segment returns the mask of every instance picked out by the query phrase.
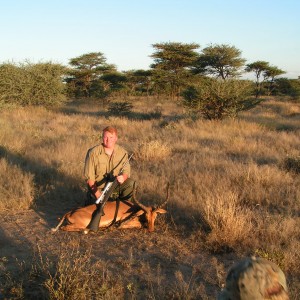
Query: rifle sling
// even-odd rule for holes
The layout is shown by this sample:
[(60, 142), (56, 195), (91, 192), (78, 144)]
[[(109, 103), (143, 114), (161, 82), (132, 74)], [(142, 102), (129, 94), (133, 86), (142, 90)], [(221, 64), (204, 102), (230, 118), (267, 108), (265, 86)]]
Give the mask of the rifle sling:
[(120, 200), (118, 197), (116, 200), (116, 207), (114, 217), (110, 224), (108, 225), (106, 229), (107, 229), (112, 226), (116, 223), (118, 213), (120, 205)]

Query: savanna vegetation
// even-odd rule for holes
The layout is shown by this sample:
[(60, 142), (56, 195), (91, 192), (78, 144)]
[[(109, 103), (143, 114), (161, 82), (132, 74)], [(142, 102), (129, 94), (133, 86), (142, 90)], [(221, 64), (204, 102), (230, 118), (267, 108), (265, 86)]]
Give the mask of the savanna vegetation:
[[(2, 222), (1, 236), (3, 241), (0, 260), (1, 292), (4, 298), (33, 299), (214, 299), (224, 283), (226, 270), (237, 258), (249, 255), (265, 257), (277, 263), (286, 273), (292, 299), (298, 299), (300, 269), (298, 264), (300, 251), (299, 230), (299, 185), (300, 181), (299, 132), (300, 104), (272, 98), (266, 99), (250, 111), (242, 112), (238, 118), (220, 121), (191, 118), (183, 108), (169, 101), (136, 98), (131, 100), (133, 107), (127, 115), (116, 116), (96, 102), (76, 101), (59, 108), (29, 107), (2, 110), (0, 119), (1, 163), (1, 183), (0, 198)], [(171, 189), (167, 215), (158, 217), (155, 233), (151, 234), (143, 230), (116, 230), (102, 232), (97, 236), (86, 236), (76, 233), (59, 232), (55, 235), (50, 235), (50, 228), (57, 224), (57, 218), (69, 209), (84, 204), (85, 188), (82, 172), (86, 149), (99, 142), (100, 130), (108, 124), (119, 127), (121, 144), (136, 155), (132, 164), (133, 176), (138, 182), (138, 198), (146, 204), (161, 203), (166, 196), (166, 184), (170, 181)]]
[[(2, 221), (0, 232), (0, 299), (215, 299), (223, 286), (228, 268), (240, 257), (254, 255), (266, 258), (278, 264), (286, 274), (291, 299), (299, 299), (300, 277), (299, 257), (300, 249), (299, 189), (300, 177), (300, 84), (298, 79), (278, 78), (284, 71), (262, 60), (247, 64), (239, 49), (228, 45), (209, 45), (199, 53), (197, 44), (162, 43), (154, 44), (153, 63), (148, 70), (118, 71), (114, 65), (108, 64), (102, 52), (90, 53), (71, 59), (68, 67), (51, 63), (4, 63), (0, 65), (0, 211)], [(166, 196), (166, 185), (170, 183), (170, 199), (167, 206), (168, 214), (157, 217), (155, 233), (150, 234), (144, 229), (122, 230), (114, 228), (93, 235), (59, 232), (52, 236), (51, 229), (65, 212), (84, 203), (86, 189), (82, 173), (85, 155), (88, 148), (99, 143), (101, 131), (107, 125), (117, 126), (119, 133), (119, 141), (134, 157), (132, 164), (132, 176), (138, 183), (137, 197), (147, 205), (162, 203)], [(254, 72), (256, 81), (242, 80), (240, 76), (244, 71)]]
[[(141, 70), (119, 71), (115, 65), (107, 63), (104, 54), (100, 52), (91, 52), (69, 60), (69, 65), (65, 66), (51, 62), (34, 64), (30, 62), (20, 63), (19, 64), (8, 62), (0, 64), (0, 107), (11, 105), (35, 105), (54, 106), (71, 98), (82, 99), (98, 99), (99, 103), (106, 104), (113, 99), (126, 101), (128, 97), (143, 96), (175, 100), (186, 99), (185, 104), (195, 108), (195, 101), (189, 104), (191, 91), (204, 89), (203, 95), (195, 99), (201, 114), (210, 118), (220, 118), (220, 112), (224, 111), (224, 117), (227, 116), (228, 107), (235, 111), (245, 105), (238, 103), (244, 101), (250, 95), (255, 95), (256, 100), (262, 95), (284, 95), (294, 99), (299, 99), (300, 91), (300, 82), (295, 79), (279, 78), (285, 71), (265, 61), (257, 61), (246, 64), (246, 59), (242, 57), (242, 52), (234, 46), (223, 44), (212, 44), (199, 51), (200, 45), (194, 43), (188, 44), (172, 42), (152, 44), (154, 51), (151, 56), (154, 61), (148, 70)], [(218, 114), (207, 114), (208, 106), (206, 101), (213, 97), (214, 108), (219, 110)], [(254, 74), (255, 81), (242, 80), (240, 76), (246, 73)], [(248, 98), (248, 108), (259, 102)], [(223, 90), (228, 90), (225, 96)], [(220, 109), (224, 104), (225, 110)]]

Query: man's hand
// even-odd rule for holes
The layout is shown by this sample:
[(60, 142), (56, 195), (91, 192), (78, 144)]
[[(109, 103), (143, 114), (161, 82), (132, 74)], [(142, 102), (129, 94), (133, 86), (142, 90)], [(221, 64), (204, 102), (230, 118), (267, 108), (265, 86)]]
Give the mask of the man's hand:
[(96, 199), (98, 199), (101, 195), (102, 194), (98, 189), (97, 192), (95, 194)]
[(101, 193), (98, 189), (95, 181), (89, 180), (88, 179), (87, 183), (89, 186), (91, 190), (96, 198), (97, 200), (101, 195)]
[(128, 177), (128, 175), (127, 174), (123, 174), (116, 177), (116, 178), (119, 184), (122, 184)]

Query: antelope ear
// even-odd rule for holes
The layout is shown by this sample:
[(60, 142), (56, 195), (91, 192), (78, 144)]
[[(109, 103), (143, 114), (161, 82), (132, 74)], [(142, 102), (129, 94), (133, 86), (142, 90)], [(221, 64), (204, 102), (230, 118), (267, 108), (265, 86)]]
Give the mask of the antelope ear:
[(168, 212), (164, 209), (160, 208), (155, 211), (155, 212), (163, 214), (164, 214)]

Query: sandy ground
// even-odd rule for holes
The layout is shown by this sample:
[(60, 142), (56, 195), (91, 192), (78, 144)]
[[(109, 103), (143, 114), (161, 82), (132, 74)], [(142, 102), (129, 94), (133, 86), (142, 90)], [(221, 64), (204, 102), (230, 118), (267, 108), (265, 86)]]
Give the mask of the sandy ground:
[[(76, 246), (83, 252), (90, 249), (92, 258), (104, 262), (110, 271), (125, 278), (124, 283), (129, 282), (144, 281), (151, 276), (154, 281), (159, 266), (162, 282), (167, 287), (176, 284), (176, 273), (180, 272), (186, 282), (193, 281), (193, 283), (202, 287), (209, 298), (214, 299), (224, 281), (226, 269), (234, 262), (234, 258), (230, 254), (225, 257), (219, 257), (206, 253), (199, 249), (194, 249), (186, 239), (176, 234), (165, 221), (161, 222), (157, 219), (156, 230), (152, 235), (145, 229), (115, 229), (108, 231), (102, 231), (95, 235), (87, 235), (77, 232), (69, 232), (59, 231), (53, 234), (50, 229), (56, 226), (59, 218), (67, 211), (64, 209), (54, 212), (49, 208), (19, 212), (1, 213), (0, 246), (0, 274), (3, 282), (5, 274), (9, 273), (11, 278), (16, 282), (22, 281), (22, 271), (29, 272), (37, 258), (37, 253), (54, 260), (58, 257), (61, 250), (72, 251)], [(5, 299), (5, 286), (1, 287), (0, 299)], [(147, 268), (153, 274), (144, 274)], [(36, 284), (32, 281), (31, 285)]]

